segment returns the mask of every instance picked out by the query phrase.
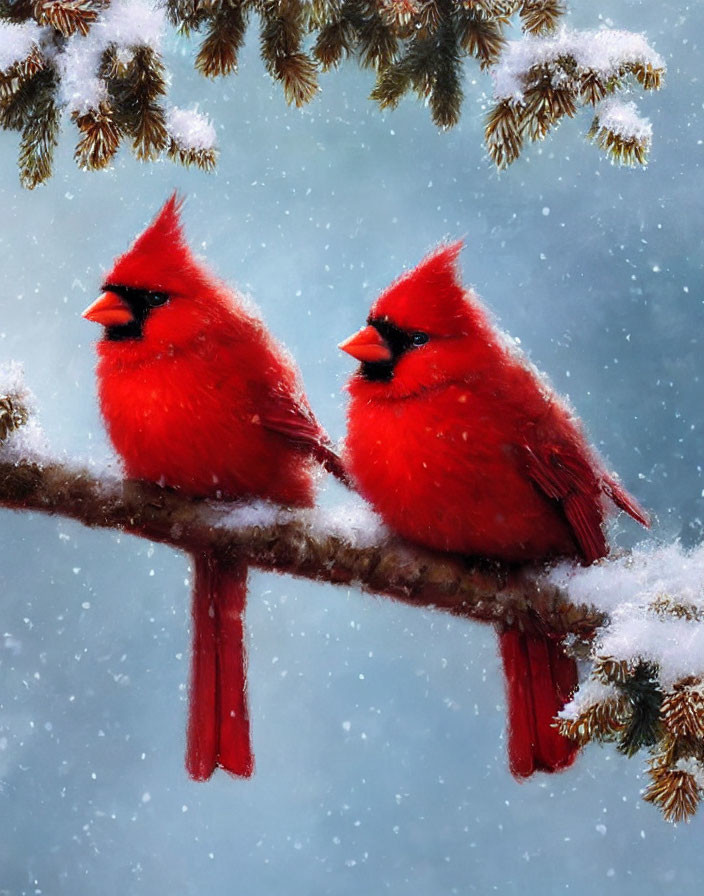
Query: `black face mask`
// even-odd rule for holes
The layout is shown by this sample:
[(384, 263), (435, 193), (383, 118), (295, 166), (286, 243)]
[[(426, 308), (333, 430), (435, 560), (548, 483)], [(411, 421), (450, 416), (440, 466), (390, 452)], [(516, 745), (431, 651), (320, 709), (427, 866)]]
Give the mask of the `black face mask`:
[(369, 381), (384, 382), (389, 382), (393, 377), (396, 365), (402, 356), (407, 352), (426, 343), (428, 339), (427, 334), (419, 331), (410, 331), (404, 330), (384, 319), (369, 319), (368, 324), (374, 327), (388, 344), (392, 356), (388, 361), (362, 362), (361, 367), (361, 375)]
[(154, 308), (165, 304), (170, 298), (166, 292), (136, 288), (107, 283), (103, 287), (104, 291), (114, 293), (125, 301), (133, 315), (133, 320), (125, 324), (106, 327), (106, 338), (110, 341), (123, 341), (131, 339), (142, 339), (145, 322), (149, 314)]

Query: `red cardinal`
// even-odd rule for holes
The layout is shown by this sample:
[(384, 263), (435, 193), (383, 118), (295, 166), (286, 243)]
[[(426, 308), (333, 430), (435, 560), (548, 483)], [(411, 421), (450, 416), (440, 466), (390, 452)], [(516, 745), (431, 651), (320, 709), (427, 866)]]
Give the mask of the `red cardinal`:
[[(106, 328), (98, 346), (98, 383), (100, 406), (110, 437), (130, 477), (146, 480), (201, 498), (260, 498), (287, 505), (310, 506), (313, 502), (312, 458), (343, 478), (340, 462), (306, 402), (295, 366), (240, 297), (195, 259), (185, 242), (179, 218), (180, 202), (172, 195), (152, 223), (117, 261), (103, 283), (103, 293), (83, 314)], [(207, 780), (217, 765), (242, 777), (251, 775), (253, 767), (246, 696), (246, 666), (242, 617), (245, 608), (247, 569), (244, 564), (225, 566), (214, 553), (204, 552), (194, 557), (193, 650), (186, 766), (193, 779)]]
[[(566, 405), (494, 324), (476, 297), (463, 289), (455, 266), (462, 242), (440, 248), (386, 290), (372, 307), (367, 326), (339, 347), (363, 363), (350, 380), (346, 464), (355, 483), (392, 529), (408, 539), (438, 550), (520, 562), (575, 555), (588, 565), (609, 552), (603, 525), (607, 498), (647, 527), (648, 516), (605, 468)], [(576, 662), (565, 654), (558, 639), (510, 628), (499, 635), (509, 703), (509, 757), (512, 774), (523, 778), (537, 770), (554, 771), (572, 764), (577, 748), (554, 729), (554, 718), (577, 684)]]

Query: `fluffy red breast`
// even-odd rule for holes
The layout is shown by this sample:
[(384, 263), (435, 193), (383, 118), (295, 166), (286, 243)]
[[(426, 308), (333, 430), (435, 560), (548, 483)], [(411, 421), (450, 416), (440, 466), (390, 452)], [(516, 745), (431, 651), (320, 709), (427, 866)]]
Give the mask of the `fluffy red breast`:
[(152, 223), (116, 261), (105, 279), (106, 294), (128, 298), (151, 291), (168, 298), (161, 306), (148, 309), (138, 338), (122, 338), (120, 327), (108, 329), (98, 344), (98, 379), (100, 406), (113, 444), (123, 460), (128, 475), (175, 487), (193, 495), (235, 498), (254, 496), (288, 504), (311, 504), (313, 492), (309, 455), (300, 441), (290, 437), (276, 421), (285, 420), (302, 424), (309, 439), (325, 438), (305, 402), (297, 370), (286, 352), (274, 341), (259, 318), (243, 304), (241, 297), (216, 277), (191, 252), (185, 240), (179, 216), (180, 205), (175, 196), (167, 202)]
[(433, 548), (514, 561), (577, 554), (590, 561), (608, 550), (602, 526), (605, 493), (626, 509), (643, 522), (648, 519), (612, 478), (586, 440), (578, 420), (545, 380), (495, 325), (475, 295), (462, 287), (456, 266), (460, 242), (441, 247), (392, 284), (373, 304), (367, 323), (389, 348), (389, 361), (363, 362), (348, 384), (350, 395), (346, 463), (357, 486), (390, 526), (406, 537)]

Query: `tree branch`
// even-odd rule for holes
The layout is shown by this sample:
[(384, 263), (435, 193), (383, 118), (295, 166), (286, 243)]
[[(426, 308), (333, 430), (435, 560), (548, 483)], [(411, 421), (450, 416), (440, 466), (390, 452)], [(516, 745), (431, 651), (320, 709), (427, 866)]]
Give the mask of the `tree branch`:
[[(341, 524), (339, 511), (281, 509), (267, 504), (233, 504), (196, 500), (156, 485), (94, 473), (75, 464), (45, 459), (37, 450), (27, 407), (30, 397), (12, 367), (4, 396), (0, 391), (0, 506), (63, 516), (93, 527), (121, 530), (189, 552), (216, 551), (224, 562), (245, 562), (251, 566), (339, 585), (350, 585), (415, 606), (443, 610), (454, 615), (496, 625), (540, 629), (552, 635), (571, 634), (588, 643), (593, 669), (560, 715), (562, 733), (580, 743), (612, 741), (625, 756), (646, 753), (650, 783), (643, 798), (657, 806), (669, 821), (689, 820), (704, 797), (704, 599), (700, 596), (704, 546), (686, 556), (677, 545), (656, 551), (636, 550), (585, 568), (562, 569), (548, 579), (538, 566), (515, 567), (430, 552), (400, 541), (372, 524), (360, 539), (354, 520)], [(565, 588), (577, 600), (594, 600), (601, 609), (568, 601)]]
[(386, 535), (374, 544), (355, 544), (349, 535), (332, 533), (322, 511), (273, 509), (252, 522), (252, 507), (194, 500), (173, 491), (130, 480), (97, 478), (89, 470), (56, 462), (46, 463), (25, 459), (16, 463), (0, 461), (0, 505), (17, 510), (32, 510), (74, 519), (90, 527), (118, 529), (190, 552), (210, 548), (229, 560), (244, 560), (258, 568), (336, 584), (357, 586), (365, 591), (394, 598), (414, 606), (436, 608), (477, 621), (533, 627), (540, 626), (557, 633), (574, 633), (587, 638), (603, 620), (603, 615), (584, 606), (576, 607), (566, 602), (559, 589), (541, 582), (540, 568), (513, 568), (480, 560), (472, 561), (427, 551)]

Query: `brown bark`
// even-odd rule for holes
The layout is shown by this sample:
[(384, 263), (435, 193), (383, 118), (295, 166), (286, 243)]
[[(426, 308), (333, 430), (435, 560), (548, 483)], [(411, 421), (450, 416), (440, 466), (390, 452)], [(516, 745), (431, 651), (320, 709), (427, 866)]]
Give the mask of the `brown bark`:
[(588, 637), (604, 618), (592, 608), (571, 606), (558, 590), (544, 581), (542, 568), (515, 567), (433, 553), (388, 536), (371, 545), (355, 545), (338, 534), (322, 531), (320, 525), (312, 525), (308, 512), (288, 512), (266, 525), (250, 525), (226, 524), (224, 511), (237, 505), (223, 505), (223, 509), (147, 483), (99, 479), (85, 469), (55, 462), (42, 465), (27, 459), (19, 463), (0, 462), (0, 506), (18, 510), (36, 511), (75, 519), (87, 526), (118, 529), (190, 552), (210, 548), (226, 558), (266, 570), (354, 587), (421, 607), (434, 607), (456, 615), (500, 625), (539, 626), (556, 633), (570, 632)]

